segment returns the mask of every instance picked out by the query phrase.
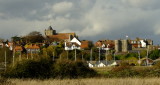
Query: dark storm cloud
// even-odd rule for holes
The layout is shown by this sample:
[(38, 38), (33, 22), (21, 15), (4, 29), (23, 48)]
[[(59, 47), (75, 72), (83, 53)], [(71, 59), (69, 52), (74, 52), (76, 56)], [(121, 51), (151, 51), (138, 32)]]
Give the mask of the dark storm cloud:
[(157, 37), (160, 35), (160, 20), (159, 16), (160, 12), (160, 0), (0, 0), (0, 22), (1, 24), (0, 29), (3, 31), (0, 31), (0, 37), (8, 38), (14, 35), (24, 35), (28, 33), (29, 32), (36, 30), (41, 32), (50, 25), (59, 32), (76, 32), (82, 40), (83, 39), (90, 39), (94, 41), (98, 40), (99, 39), (116, 39), (123, 38), (127, 35), (131, 38), (139, 37), (146, 38), (152, 38), (156, 43), (160, 42)]

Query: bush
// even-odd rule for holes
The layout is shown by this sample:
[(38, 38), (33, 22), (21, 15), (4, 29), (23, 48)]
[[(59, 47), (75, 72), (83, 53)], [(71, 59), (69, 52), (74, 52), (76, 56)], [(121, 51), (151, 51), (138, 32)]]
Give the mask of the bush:
[(82, 78), (87, 77), (92, 77), (96, 75), (96, 72), (87, 66), (87, 64), (83, 62), (79, 61), (73, 62), (75, 61), (63, 60), (61, 61), (60, 59), (59, 62), (58, 60), (54, 66), (55, 69), (54, 70), (55, 73), (54, 76), (60, 78), (79, 78), (84, 77)]
[(107, 77), (134, 77), (138, 75), (138, 74), (139, 73), (134, 70), (129, 66), (119, 66), (114, 68), (110, 71), (109, 72), (106, 76)]
[(8, 69), (2, 76), (8, 78), (8, 77), (11, 78), (36, 78), (40, 79), (51, 78), (62, 78), (60, 79), (67, 78), (77, 78), (92, 77), (96, 75), (96, 72), (90, 68), (88, 67), (86, 63), (80, 61), (76, 61), (75, 63), (75, 61), (63, 60), (58, 60), (54, 63), (48, 59), (41, 59), (39, 60), (23, 60), (23, 61), (18, 63), (13, 67), (11, 67), (9, 71)]
[(49, 78), (51, 73), (52, 67), (53, 69), (52, 62), (47, 59), (41, 59), (36, 61), (32, 60), (24, 60), (18, 63), (13, 67), (9, 68), (11, 70), (7, 70), (3, 76), (5, 77), (18, 78)]

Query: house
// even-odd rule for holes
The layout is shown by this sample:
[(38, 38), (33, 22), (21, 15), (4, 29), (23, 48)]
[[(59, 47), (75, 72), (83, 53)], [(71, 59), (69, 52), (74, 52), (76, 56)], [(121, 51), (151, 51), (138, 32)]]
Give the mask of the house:
[(81, 43), (81, 49), (86, 49), (90, 48), (91, 44), (92, 46), (92, 41), (84, 40), (82, 40)]
[(153, 41), (150, 39), (143, 39), (137, 38), (134, 40), (129, 40), (129, 44), (131, 45), (133, 49), (136, 48), (147, 48), (148, 45), (153, 45)]
[(23, 51), (23, 47), (21, 46), (15, 46), (14, 49), (15, 52), (22, 52)]
[(89, 67), (92, 67), (90, 68), (95, 67), (103, 67), (110, 66), (114, 66), (118, 65), (117, 62), (118, 61), (110, 60), (112, 61), (108, 61), (102, 60), (104, 61), (89, 61), (87, 62)]
[(107, 66), (106, 62), (101, 62), (97, 64), (97, 67), (106, 67)]
[(94, 64), (89, 62), (88, 65), (90, 68), (94, 67)]
[(47, 30), (46, 28), (45, 31), (45, 35), (47, 40), (52, 42), (56, 41), (57, 42), (61, 42), (62, 40), (62, 42), (66, 41), (70, 41), (71, 40), (75, 37), (76, 37), (76, 34), (74, 33), (57, 33), (55, 29), (54, 31), (53, 29), (50, 25)]
[(115, 44), (114, 46), (114, 40), (98, 40), (95, 44), (96, 47), (99, 47), (103, 49), (101, 50), (109, 50), (114, 49)]
[(81, 46), (80, 48), (81, 44), (80, 40), (79, 40), (75, 37), (69, 42), (65, 42), (65, 50), (72, 50), (77, 49), (81, 49)]
[(27, 44), (26, 46), (25, 44), (25, 48), (27, 52), (28, 53), (32, 53), (36, 54), (40, 52), (40, 47), (38, 45), (34, 44)]

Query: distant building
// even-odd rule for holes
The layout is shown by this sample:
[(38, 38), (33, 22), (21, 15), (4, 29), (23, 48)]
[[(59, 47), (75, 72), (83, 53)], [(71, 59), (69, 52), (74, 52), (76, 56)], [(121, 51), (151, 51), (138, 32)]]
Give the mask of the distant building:
[(48, 29), (45, 29), (45, 35), (48, 40), (53, 42), (54, 41), (58, 42), (63, 41), (64, 42), (65, 41), (69, 41), (73, 39), (75, 37), (77, 37), (75, 33), (57, 33), (55, 29), (54, 31), (50, 25)]
[(79, 40), (75, 37), (69, 42), (65, 42), (65, 50), (72, 50), (77, 49), (81, 49), (81, 44), (80, 40)]
[(115, 52), (129, 52), (127, 51), (131, 50), (128, 40), (115, 40)]
[(15, 52), (19, 52), (19, 53), (23, 51), (23, 47), (21, 46), (15, 46), (14, 49)]
[(129, 40), (131, 39), (125, 40), (115, 40), (115, 51), (118, 52), (123, 52), (136, 51), (147, 50), (149, 47), (150, 50), (154, 49), (153, 45), (153, 41), (149, 39), (143, 39), (137, 38), (134, 40)]
[(111, 50), (112, 49), (113, 50), (115, 45), (114, 40), (98, 40), (95, 44), (96, 47), (99, 47), (104, 49), (105, 50)]
[(27, 52), (28, 53), (32, 53), (36, 54), (40, 52), (40, 47), (38, 45), (34, 44), (27, 44), (26, 46), (25, 44), (25, 48)]
[(87, 49), (91, 47), (92, 45), (92, 41), (84, 40), (82, 40), (81, 43), (81, 49)]
[(150, 39), (143, 39), (137, 38), (134, 40), (129, 40), (129, 42), (131, 45), (133, 50), (137, 48), (147, 48), (147, 46), (152, 45), (153, 45), (153, 41)]

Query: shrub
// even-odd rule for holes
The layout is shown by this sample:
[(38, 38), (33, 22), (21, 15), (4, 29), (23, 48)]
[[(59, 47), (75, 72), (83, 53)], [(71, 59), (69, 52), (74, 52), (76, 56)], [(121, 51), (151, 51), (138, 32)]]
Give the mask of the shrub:
[(75, 63), (75, 61), (63, 60), (58, 60), (54, 63), (55, 62), (48, 60), (50, 59), (42, 59), (38, 60), (23, 60), (23, 61), (16, 64), (15, 66), (10, 68), (10, 70), (8, 70), (1, 76), (8, 78), (8, 77), (11, 78), (36, 78), (40, 79), (51, 78), (62, 78), (60, 79), (67, 78), (76, 78), (87, 77), (91, 77), (96, 75), (96, 72), (90, 68), (88, 67), (86, 63), (80, 61), (76, 61)]
[(51, 73), (52, 66), (52, 62), (51, 62), (47, 59), (41, 59), (36, 61), (34, 60), (24, 60), (18, 63), (13, 67), (9, 68), (11, 70), (7, 70), (3, 76), (7, 77), (18, 78), (49, 78)]
[(96, 72), (88, 67), (86, 63), (79, 61), (73, 62), (75, 61), (63, 60), (59, 60), (59, 62), (58, 60), (54, 66), (55, 69), (54, 70), (55, 73), (54, 74), (55, 77), (62, 78), (74, 78), (87, 77), (91, 77), (96, 75)]
[(106, 77), (134, 77), (138, 75), (138, 72), (132, 69), (131, 66), (129, 66), (125, 64), (124, 65), (122, 64), (120, 66), (114, 67), (111, 71), (110, 70), (108, 74), (106, 74)]

